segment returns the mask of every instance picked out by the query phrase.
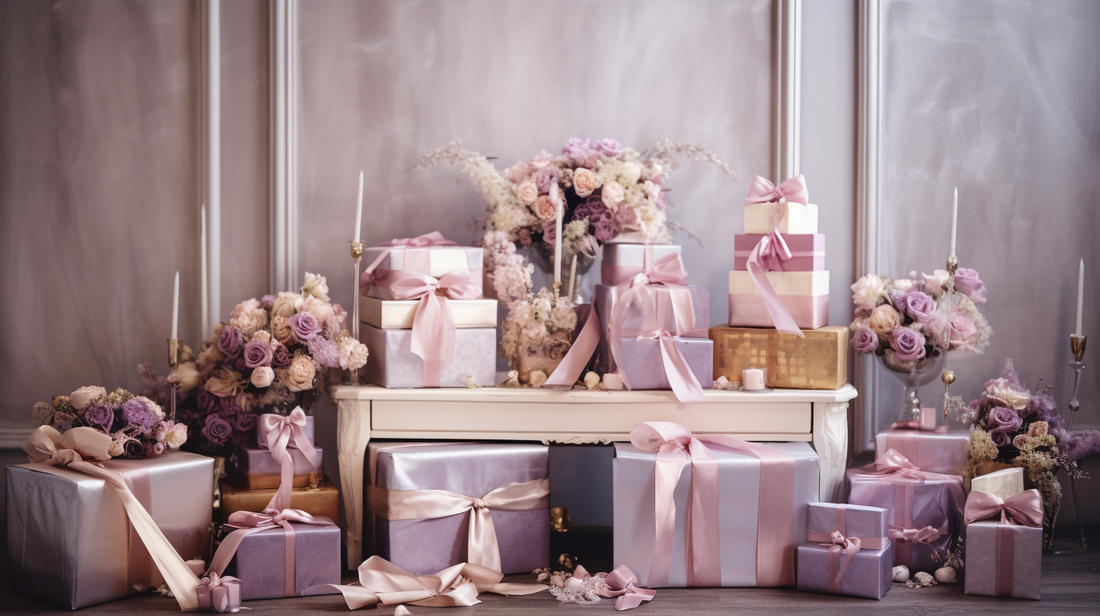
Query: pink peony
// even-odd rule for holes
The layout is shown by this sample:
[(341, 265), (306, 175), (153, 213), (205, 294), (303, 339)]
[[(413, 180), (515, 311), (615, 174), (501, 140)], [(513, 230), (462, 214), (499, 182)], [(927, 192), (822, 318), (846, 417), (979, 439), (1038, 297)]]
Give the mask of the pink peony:
[(617, 182), (611, 181), (604, 184), (601, 193), (602, 199), (605, 205), (610, 209), (615, 210), (619, 204), (623, 202), (625, 198), (625, 189)]
[(534, 180), (530, 179), (526, 179), (519, 184), (516, 189), (516, 195), (524, 204), (529, 206), (534, 204), (538, 198), (539, 192), (538, 188)]
[(578, 197), (587, 197), (593, 193), (598, 184), (598, 179), (595, 173), (585, 168), (579, 168), (575, 170), (573, 182), (574, 189)]
[(548, 195), (540, 195), (537, 199), (533, 208), (534, 212), (539, 219), (544, 222), (556, 220), (556, 216), (557, 208)]
[(884, 279), (874, 274), (869, 274), (862, 277), (851, 286), (853, 302), (857, 308), (869, 311), (873, 310), (877, 306), (886, 298), (886, 284)]
[(973, 340), (977, 336), (978, 332), (976, 327), (972, 320), (966, 315), (961, 313), (957, 313), (950, 316), (950, 327), (949, 340), (950, 348), (954, 350), (965, 346)]
[(886, 304), (875, 307), (867, 321), (867, 326), (877, 335), (881, 337), (890, 335), (900, 324), (901, 319), (899, 313), (891, 306)]

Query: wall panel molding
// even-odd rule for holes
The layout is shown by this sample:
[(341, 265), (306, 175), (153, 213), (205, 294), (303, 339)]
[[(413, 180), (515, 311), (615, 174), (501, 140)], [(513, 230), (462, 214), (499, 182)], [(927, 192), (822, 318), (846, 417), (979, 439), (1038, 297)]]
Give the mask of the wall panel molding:
[(778, 182), (798, 174), (800, 168), (801, 118), (801, 38), (802, 0), (775, 0), (773, 6), (774, 14), (773, 55), (775, 115), (774, 121), (773, 181)]
[(297, 2), (293, 0), (277, 0), (272, 4), (271, 19), (271, 110), (272, 124), (271, 131), (272, 155), (271, 166), (272, 188), (271, 211), (271, 289), (276, 290), (294, 290), (300, 285), (297, 209), (297, 94)]

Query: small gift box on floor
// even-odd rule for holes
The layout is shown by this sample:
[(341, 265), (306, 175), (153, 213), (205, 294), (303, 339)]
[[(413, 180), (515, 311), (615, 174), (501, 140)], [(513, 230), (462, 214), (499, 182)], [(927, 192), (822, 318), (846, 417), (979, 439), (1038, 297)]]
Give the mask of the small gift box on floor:
[[(290, 493), (290, 507), (307, 512), (316, 517), (324, 517), (334, 520), (338, 520), (339, 502), (340, 498), (338, 488), (330, 481), (324, 478), (319, 485), (293, 488)], [(220, 485), (222, 498), (219, 513), (219, 521), (226, 522), (231, 514), (241, 511), (262, 511), (275, 495), (277, 488), (263, 489), (250, 489), (234, 485), (230, 482), (222, 481)]]
[[(631, 430), (631, 443), (616, 443), (613, 464), (614, 566), (625, 565), (639, 577), (639, 587), (795, 586), (795, 548), (806, 541), (808, 505), (819, 497), (819, 457), (807, 443), (749, 443), (727, 436), (709, 435), (694, 437), (685, 427), (667, 422), (644, 422)], [(708, 462), (717, 459), (716, 467)]]
[(428, 443), (371, 443), (369, 448), (368, 509), (374, 516), (376, 551), (381, 556), (414, 575), (430, 574), (463, 562), (476, 563), (502, 573), (525, 573), (547, 565), (549, 554), (549, 498), (548, 447), (535, 444), (477, 443), (436, 444)]
[(709, 328), (709, 337), (714, 341), (714, 377), (724, 376), (732, 382), (741, 381), (743, 368), (767, 368), (767, 387), (785, 388), (835, 390), (848, 383), (847, 366), (849, 331), (846, 326), (828, 326), (812, 330), (803, 330), (804, 337), (781, 333), (774, 329), (722, 326)]
[[(14, 593), (34, 597), (72, 610), (118, 599), (159, 586), (165, 582), (141, 539), (137, 536), (118, 493), (104, 479), (62, 466), (35, 463), (7, 466), (7, 528), (10, 584)], [(105, 460), (101, 466), (120, 475), (176, 552), (185, 559), (208, 557), (213, 493), (213, 458), (174, 451), (142, 460)]]
[(921, 470), (938, 473), (959, 474), (966, 468), (967, 458), (967, 448), (970, 434), (969, 430), (923, 430), (893, 427), (877, 434), (875, 439), (876, 449), (876, 457), (881, 456), (891, 449), (896, 450)]
[(799, 591), (816, 592), (880, 600), (892, 584), (893, 544), (887, 537), (886, 510), (881, 508), (827, 503), (810, 503), (809, 508), (807, 542), (797, 548), (797, 587)]
[[(1009, 597), (1040, 600), (1040, 589), (1042, 550), (1042, 497), (1036, 489), (1022, 490), (1022, 469), (1012, 468), (987, 482), (976, 482), (967, 500), (965, 508), (966, 536), (966, 561), (965, 592), (970, 595)], [(995, 489), (1000, 494), (982, 491), (986, 487)]]
[(953, 537), (958, 530), (963, 504), (963, 482), (961, 476), (927, 472), (920, 469), (896, 451), (891, 450), (868, 466), (848, 470), (847, 475), (850, 485), (850, 504), (884, 508), (887, 512), (888, 536), (894, 544), (895, 564), (905, 565), (912, 571), (934, 572), (943, 563), (932, 556), (937, 551), (944, 553), (950, 548)]

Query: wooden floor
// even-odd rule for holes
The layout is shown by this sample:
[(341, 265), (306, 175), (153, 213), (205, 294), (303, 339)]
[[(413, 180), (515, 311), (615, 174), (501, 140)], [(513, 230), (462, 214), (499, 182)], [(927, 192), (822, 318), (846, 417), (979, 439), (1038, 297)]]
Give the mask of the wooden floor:
[[(970, 616), (1002, 614), (1057, 613), (1061, 615), (1100, 614), (1100, 549), (1083, 554), (1044, 556), (1041, 602), (966, 596), (960, 583), (913, 590), (896, 583), (881, 602), (803, 593), (791, 590), (759, 589), (659, 589), (655, 600), (632, 611), (638, 616), (702, 614), (765, 614), (806, 613), (818, 615), (888, 614), (954, 614)], [(584, 614), (615, 613), (612, 600), (594, 606), (562, 605), (547, 593), (508, 598), (482, 594), (483, 604), (453, 612), (461, 614), (497, 615), (522, 613), (526, 616), (565, 614), (580, 616)], [(344, 613), (348, 611), (340, 595), (330, 596), (246, 602), (252, 614)], [(81, 615), (161, 613), (178, 613), (178, 608), (172, 600), (153, 595), (126, 599), (80, 610)], [(0, 586), (0, 613), (9, 614), (71, 613), (11, 593), (6, 583)], [(410, 607), (412, 614), (448, 614), (448, 609)], [(1100, 548), (1100, 526), (1090, 529), (1091, 544)], [(379, 607), (367, 614), (389, 616), (395, 607)], [(530, 576), (510, 576), (508, 581), (534, 581)], [(0, 570), (6, 578), (8, 560), (5, 553)]]

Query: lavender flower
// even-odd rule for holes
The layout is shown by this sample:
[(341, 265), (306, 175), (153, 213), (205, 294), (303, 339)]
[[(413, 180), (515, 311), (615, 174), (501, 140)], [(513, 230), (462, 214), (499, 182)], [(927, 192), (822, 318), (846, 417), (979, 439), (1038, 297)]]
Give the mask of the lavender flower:
[(890, 303), (890, 304), (898, 313), (903, 314), (905, 313), (906, 294), (895, 290), (891, 290), (886, 293)]
[(243, 332), (232, 326), (226, 325), (222, 331), (217, 343), (219, 351), (224, 355), (231, 358), (235, 357), (240, 353), (245, 342)]
[(206, 417), (205, 424), (201, 431), (202, 435), (215, 445), (220, 446), (224, 445), (231, 435), (233, 431), (232, 427), (227, 421), (217, 414), (213, 414)]
[(294, 315), (289, 318), (289, 322), (294, 338), (303, 343), (316, 336), (320, 328), (316, 319), (310, 312), (302, 312)]
[(856, 331), (852, 339), (852, 344), (855, 350), (861, 353), (871, 353), (876, 351), (879, 345), (879, 340), (876, 334), (869, 329), (865, 327)]
[(912, 361), (920, 359), (925, 356), (925, 340), (922, 334), (907, 327), (896, 326), (891, 334), (891, 345), (895, 352), (897, 359), (901, 361)]
[(142, 399), (134, 398), (124, 403), (121, 408), (121, 419), (128, 426), (132, 427), (142, 434), (147, 434), (151, 432), (159, 420), (155, 412), (146, 405)]
[(570, 138), (563, 147), (561, 153), (569, 158), (576, 164), (582, 164), (587, 161), (588, 155), (590, 148), (590, 139)]
[(275, 343), (272, 356), (272, 366), (278, 368), (283, 368), (288, 366), (291, 362), (292, 358), (286, 346), (280, 343)]
[(261, 302), (261, 307), (265, 310), (269, 312), (272, 310), (274, 304), (275, 296), (273, 295), (267, 294), (262, 297)]
[(996, 407), (990, 413), (987, 420), (990, 436), (994, 442), (999, 447), (1003, 447), (1011, 444), (1013, 436), (1022, 427), (1022, 421), (1019, 415), (1011, 409), (1000, 407)]
[(115, 419), (114, 412), (106, 407), (98, 405), (94, 405), (87, 408), (84, 417), (85, 423), (90, 427), (96, 428), (106, 433), (111, 433), (111, 429)]
[(911, 291), (904, 296), (904, 310), (910, 318), (921, 323), (925, 322), (936, 308), (935, 303), (932, 297), (920, 291)]
[(308, 347), (313, 357), (321, 366), (329, 368), (335, 368), (339, 367), (339, 352), (337, 344), (320, 336), (316, 336), (308, 341)]
[(258, 339), (252, 339), (245, 347), (243, 355), (247, 369), (270, 365), (273, 358), (273, 353), (270, 345), (262, 340)]
[(561, 176), (561, 171), (557, 166), (549, 165), (536, 172), (534, 176), (535, 181), (540, 193), (544, 194), (549, 193), (552, 186), (558, 182)]
[(622, 154), (623, 148), (619, 142), (613, 139), (607, 138), (598, 141), (594, 146), (594, 148), (604, 155), (610, 158), (616, 158)]
[(955, 289), (969, 298), (976, 304), (982, 304), (987, 302), (985, 285), (980, 279), (977, 271), (969, 268), (958, 268), (955, 274), (954, 279)]

